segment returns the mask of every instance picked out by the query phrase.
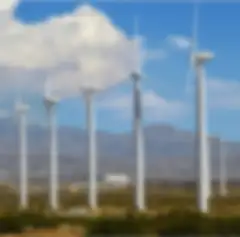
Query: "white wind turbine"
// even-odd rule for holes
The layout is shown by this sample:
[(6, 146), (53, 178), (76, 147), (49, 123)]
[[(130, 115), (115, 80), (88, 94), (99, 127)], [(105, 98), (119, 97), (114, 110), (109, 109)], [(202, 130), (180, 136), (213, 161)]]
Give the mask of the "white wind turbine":
[(28, 105), (24, 104), (22, 100), (23, 99), (21, 99), (16, 102), (15, 109), (18, 117), (19, 137), (19, 151), (20, 155), (19, 159), (20, 165), (20, 206), (21, 209), (27, 209), (29, 204), (28, 195), (28, 157), (27, 134), (27, 112), (29, 108)]
[(205, 88), (206, 88), (205, 84), (204, 65), (209, 60), (213, 59), (214, 55), (210, 52), (197, 52), (194, 56), (196, 75), (196, 106), (197, 112), (196, 110), (197, 133), (197, 147), (199, 167), (199, 172), (198, 203), (199, 207), (202, 212), (208, 212), (208, 202), (211, 195), (211, 187), (210, 168), (208, 142), (207, 128), (206, 111)]
[(137, 169), (136, 170), (136, 206), (139, 211), (144, 211), (146, 207), (145, 200), (145, 158), (144, 139), (142, 123), (142, 110), (141, 91), (140, 82), (142, 75), (142, 61), (143, 57), (141, 47), (137, 38), (139, 33), (138, 24), (137, 19), (135, 19), (135, 34), (136, 40), (135, 51), (137, 64), (135, 70), (132, 74), (133, 86), (133, 108), (134, 106), (133, 116), (135, 143), (135, 153)]
[(56, 105), (58, 101), (58, 99), (53, 96), (49, 87), (49, 82), (46, 82), (45, 87), (44, 98), (44, 102), (46, 110), (47, 110), (48, 118), (50, 142), (50, 168), (49, 199), (51, 209), (55, 211), (59, 209), (59, 176), (58, 171), (59, 167), (58, 162), (59, 164), (58, 157), (57, 135), (56, 113)]
[(96, 92), (94, 89), (85, 89), (84, 88), (83, 93), (85, 99), (86, 109), (87, 132), (88, 130), (88, 151), (89, 173), (89, 186), (88, 201), (89, 207), (93, 210), (94, 210), (98, 207), (97, 190), (97, 158), (96, 137), (95, 119), (94, 100), (94, 96)]
[[(141, 72), (141, 55), (137, 55), (138, 63), (136, 70), (132, 74), (131, 76), (134, 83), (134, 94), (133, 98), (134, 110), (134, 120), (135, 142), (136, 156), (137, 170), (137, 174), (136, 181), (137, 179), (136, 192), (136, 205), (139, 210), (145, 210), (145, 178), (144, 149), (142, 129), (141, 112), (140, 84)], [(89, 205), (92, 210), (96, 209), (98, 207), (97, 190), (97, 158), (96, 135), (96, 131), (94, 111), (94, 97), (98, 91), (102, 91), (103, 93), (104, 89), (103, 88), (99, 88), (95, 85), (84, 85), (84, 83), (80, 86), (80, 90), (85, 98), (87, 119), (88, 133), (88, 148), (89, 170), (89, 192), (88, 201)], [(135, 27), (135, 33), (139, 33), (137, 31), (137, 21)], [(138, 50), (138, 46), (136, 43), (136, 51)], [(109, 90), (110, 85), (108, 85)]]
[[(141, 103), (141, 98), (140, 81), (142, 74), (141, 70), (142, 64), (142, 56), (139, 51), (140, 49), (136, 39), (135, 51), (137, 58), (138, 64), (136, 69), (131, 75), (134, 85), (133, 94), (134, 116), (135, 147), (136, 162), (137, 166), (136, 185), (136, 205), (139, 210), (145, 210), (145, 160), (143, 135), (142, 126)], [(84, 96), (86, 104), (86, 108), (88, 128), (88, 148), (89, 170), (89, 196), (88, 201), (91, 209), (95, 209), (98, 207), (97, 192), (97, 158), (96, 135), (96, 131), (94, 111), (94, 97), (98, 91), (102, 91), (109, 90), (110, 87), (114, 87), (116, 85), (109, 85), (104, 89), (95, 87), (95, 89), (93, 84), (92, 86), (82, 86), (81, 90)], [(135, 34), (139, 33), (138, 32), (137, 20), (135, 23)]]
[[(198, 22), (198, 9), (199, 5), (195, 4), (194, 18), (193, 25), (193, 39), (191, 51), (191, 67), (188, 73), (187, 79), (189, 80), (192, 70), (194, 69), (196, 74), (196, 111), (197, 141), (197, 156), (198, 178), (198, 207), (201, 212), (208, 212), (208, 201), (211, 194), (211, 187), (210, 166), (208, 144), (207, 128), (206, 113), (206, 101), (205, 85), (204, 64), (208, 61), (212, 60), (214, 56), (213, 53), (206, 51), (199, 52), (197, 49), (197, 44)], [(189, 81), (187, 81), (188, 85)]]

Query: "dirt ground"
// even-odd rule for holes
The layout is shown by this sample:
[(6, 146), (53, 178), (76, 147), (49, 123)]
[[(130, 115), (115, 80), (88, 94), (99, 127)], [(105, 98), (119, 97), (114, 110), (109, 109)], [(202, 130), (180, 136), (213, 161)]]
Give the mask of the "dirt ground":
[(43, 230), (31, 230), (24, 232), (26, 233), (18, 234), (10, 234), (0, 235), (0, 237), (83, 237), (84, 235), (84, 233), (82, 229), (80, 228), (75, 228), (61, 227), (61, 228), (53, 230), (49, 229)]

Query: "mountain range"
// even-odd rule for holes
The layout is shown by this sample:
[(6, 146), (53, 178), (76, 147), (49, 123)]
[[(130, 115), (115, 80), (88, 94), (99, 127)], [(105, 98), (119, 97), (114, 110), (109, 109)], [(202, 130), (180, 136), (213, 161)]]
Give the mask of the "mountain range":
[[(148, 179), (181, 180), (192, 180), (195, 176), (194, 164), (196, 160), (196, 156), (194, 151), (195, 137), (192, 132), (181, 130), (165, 124), (157, 124), (144, 127), (146, 159), (146, 174)], [(135, 176), (134, 142), (132, 133), (111, 133), (103, 131), (97, 131), (98, 151), (98, 167), (100, 176), (106, 173), (126, 173), (133, 177)], [(62, 182), (66, 182), (86, 179), (88, 174), (87, 143), (87, 136), (86, 131), (79, 128), (69, 127), (59, 127), (58, 133), (59, 143), (60, 174)], [(18, 179), (18, 132), (16, 124), (9, 120), (0, 119), (0, 179), (4, 182), (11, 182)], [(29, 165), (29, 174), (32, 180), (45, 179), (48, 177), (49, 167), (49, 162), (48, 131), (46, 127), (31, 125), (28, 128)], [(240, 163), (240, 143), (236, 142), (225, 142), (220, 145), (219, 138), (215, 137), (209, 137), (209, 141), (211, 164), (214, 179), (218, 179), (219, 161), (219, 157), (220, 153), (226, 156), (228, 177), (232, 179), (240, 179), (239, 167)]]

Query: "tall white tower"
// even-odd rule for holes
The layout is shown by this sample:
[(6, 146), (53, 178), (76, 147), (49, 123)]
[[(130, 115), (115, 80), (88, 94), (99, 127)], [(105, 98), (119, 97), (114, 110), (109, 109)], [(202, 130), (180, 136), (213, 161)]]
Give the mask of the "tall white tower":
[(98, 207), (97, 194), (97, 163), (96, 142), (96, 131), (95, 126), (94, 105), (94, 99), (95, 91), (90, 89), (88, 89), (84, 91), (85, 100), (86, 104), (86, 112), (87, 116), (86, 117), (87, 121), (88, 133), (88, 149), (89, 169), (89, 194), (88, 199), (89, 207), (93, 210), (97, 208)]
[(137, 168), (136, 171), (136, 205), (139, 211), (144, 211), (146, 207), (145, 204), (145, 162), (144, 141), (143, 135), (142, 120), (142, 107), (141, 100), (140, 79), (140, 74), (135, 72), (132, 76), (133, 81), (134, 85), (133, 94), (134, 118), (134, 124), (135, 146), (135, 152)]
[(198, 183), (198, 207), (200, 211), (204, 213), (208, 213), (209, 209), (209, 205), (208, 204), (210, 192), (209, 193), (210, 187), (210, 167), (209, 169), (210, 164), (209, 160), (208, 143), (207, 127), (206, 114), (205, 87), (206, 89), (205, 82), (204, 68), (203, 65), (209, 60), (213, 59), (214, 55), (209, 52), (200, 52), (195, 54), (194, 55), (194, 61), (196, 72), (196, 113), (197, 135), (197, 150), (198, 148), (197, 155), (199, 172), (198, 177), (199, 178)]
[(143, 57), (140, 39), (138, 34), (139, 34), (139, 23), (137, 18), (135, 18), (134, 26), (135, 40), (136, 40), (135, 45), (135, 52), (136, 67), (131, 76), (133, 83), (133, 126), (135, 141), (135, 146), (136, 168), (136, 206), (139, 211), (143, 211), (146, 209), (145, 198), (145, 158), (144, 139), (142, 123), (142, 112), (141, 89), (141, 77), (142, 71)]
[(28, 106), (21, 101), (16, 102), (16, 111), (18, 116), (19, 134), (20, 164), (20, 209), (27, 209), (28, 207), (29, 202), (28, 197), (28, 166), (27, 149), (28, 151), (27, 144), (27, 112), (29, 108)]
[(59, 177), (58, 171), (59, 167), (58, 162), (58, 156), (57, 135), (57, 129), (55, 108), (56, 108), (57, 99), (54, 98), (49, 96), (50, 97), (45, 97), (44, 100), (45, 106), (47, 110), (49, 123), (50, 139), (50, 183), (49, 189), (50, 187), (49, 194), (49, 198), (50, 206), (52, 210), (57, 211), (59, 208)]

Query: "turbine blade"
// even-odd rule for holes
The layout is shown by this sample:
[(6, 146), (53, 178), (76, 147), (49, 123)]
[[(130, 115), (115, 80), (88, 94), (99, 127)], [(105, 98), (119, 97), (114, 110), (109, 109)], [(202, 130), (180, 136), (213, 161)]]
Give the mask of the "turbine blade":
[(139, 30), (139, 20), (138, 16), (135, 16), (134, 21), (134, 27), (135, 43), (135, 51), (134, 49), (136, 64), (136, 72), (140, 74), (141, 74), (141, 70), (143, 62), (142, 59), (143, 54), (142, 56), (143, 53), (141, 47), (140, 37)]
[(198, 35), (199, 17), (199, 2), (200, 1), (196, 0), (193, 6), (193, 12), (192, 37), (190, 44), (189, 62), (189, 66), (186, 77), (185, 92), (186, 96), (187, 94), (188, 96), (191, 91), (191, 89), (194, 79), (193, 66), (193, 58), (195, 53), (196, 53), (198, 45)]
[(194, 6), (193, 13), (193, 17), (192, 34), (192, 52), (195, 52), (197, 50), (198, 46), (198, 39), (199, 17), (199, 2), (200, 1), (196, 0), (194, 5), (193, 8)]
[(192, 90), (193, 78), (194, 75), (192, 65), (187, 72), (186, 83), (185, 90), (185, 94), (189, 95), (190, 94)]
[(50, 94), (51, 89), (50, 82), (49, 80), (46, 80), (44, 84), (44, 95), (45, 97), (49, 97), (51, 93)]
[(19, 90), (16, 96), (15, 102), (16, 106), (19, 105), (23, 104), (23, 97), (22, 92), (23, 91)]

